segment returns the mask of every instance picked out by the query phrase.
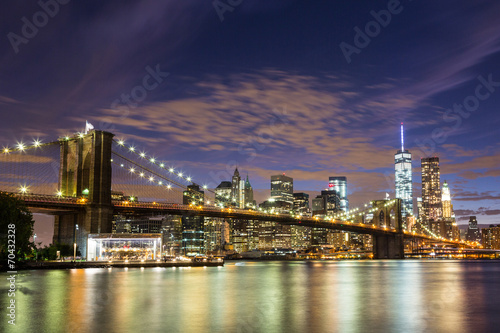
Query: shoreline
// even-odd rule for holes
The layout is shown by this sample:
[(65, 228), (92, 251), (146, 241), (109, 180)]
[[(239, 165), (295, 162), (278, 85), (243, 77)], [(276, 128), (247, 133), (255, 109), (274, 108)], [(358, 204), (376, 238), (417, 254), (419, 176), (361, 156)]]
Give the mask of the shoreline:
[[(224, 261), (198, 262), (174, 262), (170, 261), (164, 262), (151, 261), (139, 262), (126, 262), (122, 261), (110, 262), (86, 261), (70, 262), (55, 262), (51, 261), (49, 262), (31, 262), (17, 263), (16, 271), (33, 270), (56, 269), (75, 269), (98, 268), (147, 268), (162, 267), (166, 268), (175, 267), (219, 267), (224, 266)], [(0, 272), (8, 272), (2, 266)]]

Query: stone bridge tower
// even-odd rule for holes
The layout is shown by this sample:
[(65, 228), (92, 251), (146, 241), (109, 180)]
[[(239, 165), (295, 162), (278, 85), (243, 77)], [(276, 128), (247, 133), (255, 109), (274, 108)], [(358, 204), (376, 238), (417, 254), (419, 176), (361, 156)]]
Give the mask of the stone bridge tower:
[(82, 200), (82, 209), (78, 212), (61, 213), (55, 217), (53, 243), (73, 244), (75, 240), (83, 257), (86, 252), (86, 238), (89, 233), (111, 233), (112, 225), (111, 225), (113, 209), (111, 202), (111, 180), (112, 176), (111, 157), (113, 134), (105, 131), (93, 130), (87, 134), (83, 134), (73, 137), (60, 139), (59, 191), (65, 196), (75, 197)]
[(389, 228), (395, 228), (398, 234), (387, 234), (385, 235), (373, 234), (373, 259), (404, 259), (404, 225), (401, 211), (402, 199), (393, 199), (391, 200), (376, 200), (372, 202), (372, 205), (375, 210), (373, 214), (373, 223), (377, 226), (385, 226)]

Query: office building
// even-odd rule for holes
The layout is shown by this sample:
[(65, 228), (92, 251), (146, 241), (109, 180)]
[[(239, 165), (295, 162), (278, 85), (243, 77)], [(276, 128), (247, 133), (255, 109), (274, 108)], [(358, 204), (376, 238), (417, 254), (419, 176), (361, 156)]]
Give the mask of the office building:
[(426, 222), (432, 221), (436, 221), (442, 217), (442, 198), (440, 184), (439, 158), (436, 157), (421, 158), (422, 186), (422, 211), (423, 215), (421, 219)]
[(294, 198), (293, 205), (293, 210), (295, 214), (301, 214), (304, 216), (310, 216), (311, 212), (309, 204), (309, 194), (301, 192), (300, 192), (292, 194)]
[(231, 206), (231, 202), (232, 184), (230, 181), (222, 181), (215, 189), (215, 205), (218, 206), (223, 207), (227, 207)]
[[(181, 250), (182, 254), (189, 256), (206, 254), (204, 228), (204, 216), (184, 215), (182, 218), (182, 237)], [(193, 184), (188, 186), (186, 191), (183, 194), (183, 203), (193, 205), (203, 205), (204, 201), (204, 192), (200, 189), (199, 185)]]
[(329, 188), (327, 188), (331, 191), (336, 191), (339, 198), (339, 203), (340, 203), (338, 208), (346, 213), (349, 209), (349, 202), (347, 196), (347, 178), (344, 176), (340, 176), (338, 177), (329, 177)]
[(328, 215), (332, 215), (341, 211), (340, 197), (336, 191), (328, 190), (320, 192), (322, 193), (312, 200), (312, 216), (319, 215), (325, 216)]
[(284, 172), (282, 175), (277, 175), (271, 176), (271, 198), (277, 201), (284, 201), (289, 203), (293, 205), (294, 198), (293, 197), (293, 178), (286, 176)]
[(477, 221), (476, 216), (470, 216), (469, 221), (468, 227), (466, 235), (466, 240), (472, 242), (481, 242), (481, 234)]
[(490, 225), (489, 228), (485, 228), (481, 229), (482, 239), (482, 244), (485, 249), (500, 249), (500, 225), (494, 226), (496, 225)]
[(248, 208), (256, 208), (256, 202), (254, 201), (253, 194), (253, 189), (249, 181), (249, 179), (248, 174), (242, 188), (244, 189), (244, 193), (243, 194), (244, 198), (244, 202), (243, 207)]
[[(291, 226), (291, 247), (296, 250), (305, 249), (309, 247), (311, 243), (310, 241), (311, 237), (311, 228), (302, 226)], [(299, 215), (306, 216), (310, 216), (311, 212), (309, 204), (309, 194), (300, 192), (301, 193), (293, 193), (294, 197), (293, 210), (294, 214)]]
[(395, 155), (395, 186), (396, 198), (402, 199), (402, 218), (413, 215), (413, 197), (412, 174), (412, 156), (410, 152), (404, 148), (404, 140), (403, 125), (401, 122), (401, 148)]
[(238, 169), (236, 168), (232, 178), (232, 183), (231, 181), (232, 186), (231, 191), (231, 202), (232, 206), (239, 207), (240, 207), (241, 193), (242, 195), (241, 184), (241, 178)]
[(451, 203), (451, 196), (449, 187), (446, 181), (443, 183), (442, 190), (442, 212), (443, 218), (452, 218), (453, 214), (453, 207)]

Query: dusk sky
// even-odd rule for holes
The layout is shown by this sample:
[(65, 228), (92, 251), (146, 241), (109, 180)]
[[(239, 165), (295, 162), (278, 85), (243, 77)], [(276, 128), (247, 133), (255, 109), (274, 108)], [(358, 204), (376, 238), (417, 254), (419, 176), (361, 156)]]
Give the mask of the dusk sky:
[[(280, 1), (234, 0), (206, 1), (62, 1), (61, 5), (49, 8), (53, 17), (35, 14), (43, 10), (36, 1), (5, 1), (0, 5), (2, 34), (0, 92), (0, 146), (38, 137), (49, 142), (62, 135), (83, 130), (86, 119), (98, 129), (108, 130), (187, 173), (197, 182), (215, 187), (221, 180), (229, 180), (236, 164), (242, 176), (249, 175), (258, 203), (269, 197), (270, 175), (284, 172), (294, 178), (294, 190), (315, 194), (327, 187), (328, 176), (347, 176), (350, 206), (394, 195), (394, 154), (400, 147), (399, 126), (405, 124), (405, 147), (413, 153), (414, 196), (421, 196), (420, 157), (440, 156), (441, 180), (450, 184), (454, 209), (460, 223), (465, 223), (470, 215), (477, 215), (479, 224), (500, 223), (500, 116), (500, 1), (392, 1)], [(24, 25), (35, 20), (39, 23), (36, 34)], [(375, 24), (375, 15), (382, 23)]]

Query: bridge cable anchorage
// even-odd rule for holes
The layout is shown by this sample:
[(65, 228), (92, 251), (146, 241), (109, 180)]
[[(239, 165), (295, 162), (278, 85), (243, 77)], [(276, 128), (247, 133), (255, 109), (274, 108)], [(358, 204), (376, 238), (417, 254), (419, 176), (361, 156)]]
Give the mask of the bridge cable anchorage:
[[(157, 161), (155, 157), (149, 157), (143, 152), (139, 153), (135, 147), (129, 146), (127, 150), (137, 156), (147, 160), (158, 167), (173, 174), (175, 174), (174, 168), (167, 168), (164, 162)], [(193, 184), (193, 185), (197, 185), (206, 190), (214, 194), (215, 196), (215, 190), (210, 189), (206, 186), (201, 186), (193, 181), (191, 177), (186, 177), (181, 173), (177, 173), (176, 176), (189, 182)], [(121, 147), (126, 148), (124, 140), (118, 140), (113, 139), (113, 141)], [(114, 151), (113, 153), (119, 154)], [(120, 156), (123, 157), (123, 155)]]

